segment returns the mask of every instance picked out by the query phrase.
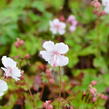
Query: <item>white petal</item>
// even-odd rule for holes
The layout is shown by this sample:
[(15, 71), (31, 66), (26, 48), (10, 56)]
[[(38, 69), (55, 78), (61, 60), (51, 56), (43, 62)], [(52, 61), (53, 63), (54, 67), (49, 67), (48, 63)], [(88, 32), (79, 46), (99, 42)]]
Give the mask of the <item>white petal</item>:
[(74, 32), (76, 30), (76, 26), (72, 26), (74, 25), (70, 26), (69, 30), (71, 31), (69, 32)]
[(65, 33), (65, 29), (66, 25), (65, 23), (60, 23), (60, 28), (58, 30), (59, 34), (62, 35)]
[(5, 94), (2, 92), (0, 92), (0, 96), (3, 96)]
[(65, 23), (61, 22), (60, 24), (61, 28), (65, 29), (66, 25)]
[(54, 42), (50, 41), (45, 41), (43, 44), (43, 48), (44, 48), (48, 51), (52, 51), (54, 47)]
[(46, 51), (42, 51), (39, 53), (43, 56), (41, 57), (45, 59), (45, 61), (46, 61), (52, 66), (57, 66), (57, 56), (53, 55), (53, 54)]
[(52, 55), (48, 62), (51, 66), (55, 67), (58, 66), (57, 63), (57, 55)]
[(7, 84), (4, 80), (0, 80), (0, 95), (1, 97), (8, 88), (8, 85)]
[(50, 30), (53, 34), (57, 34), (58, 32), (56, 28), (55, 27), (51, 27)]
[(62, 35), (66, 32), (65, 31), (64, 29), (60, 29), (58, 30), (60, 35)]
[(67, 45), (61, 42), (62, 43), (56, 43), (55, 46), (55, 50), (59, 52), (60, 54), (64, 54), (68, 52), (69, 48)]
[(60, 66), (64, 66), (68, 64), (69, 60), (66, 56), (61, 56), (63, 55), (57, 56), (56, 55), (53, 57), (52, 58), (49, 62), (50, 65), (55, 67)]
[(53, 22), (54, 25), (56, 25), (60, 23), (59, 19), (54, 19)]
[(102, 0), (103, 7), (104, 6), (109, 6), (109, 0)]
[(104, 11), (109, 14), (109, 6), (107, 7), (106, 8), (105, 6)]
[(68, 57), (64, 56), (58, 56), (57, 59), (57, 66), (63, 66), (67, 65), (69, 61)]
[(68, 57), (63, 56), (59, 56), (57, 60), (57, 64), (60, 66), (64, 66), (68, 64), (69, 60)]
[(21, 75), (21, 71), (16, 67), (14, 68), (13, 68), (11, 77), (17, 81), (18, 80), (20, 80)]
[(47, 60), (47, 62), (51, 60), (51, 54), (49, 52), (45, 51), (40, 51), (40, 53), (43, 59), (44, 58), (46, 62)]
[(2, 58), (2, 62), (5, 67), (15, 67), (16, 66), (16, 62), (12, 59), (6, 56), (3, 56)]

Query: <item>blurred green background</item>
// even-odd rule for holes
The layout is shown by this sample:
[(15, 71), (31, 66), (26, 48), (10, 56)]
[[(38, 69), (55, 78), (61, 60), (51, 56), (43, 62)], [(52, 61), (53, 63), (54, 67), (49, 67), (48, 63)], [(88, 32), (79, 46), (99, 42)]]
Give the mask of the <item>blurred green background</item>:
[[(90, 82), (90, 81), (95, 80), (97, 81), (97, 88), (100, 92), (104, 92), (109, 86), (109, 15), (98, 17), (93, 13), (93, 9), (90, 5), (90, 2), (83, 0), (26, 0), (0, 0), (0, 57), (7, 55), (13, 57), (18, 56), (22, 58), (28, 54), (31, 56), (30, 60), (25, 60), (21, 61), (16, 59), (21, 65), (19, 66), (26, 72), (25, 75), (27, 82), (31, 88), (32, 81), (35, 75), (39, 73), (38, 65), (45, 64), (44, 60), (40, 59), (39, 52), (42, 48), (42, 43), (47, 40), (51, 40), (55, 42), (61, 42), (67, 43), (70, 49), (67, 55), (70, 61), (68, 65), (64, 68), (65, 70), (65, 74), (63, 77), (63, 81), (67, 82), (66, 87), (67, 91), (68, 86), (74, 91), (85, 90)], [(76, 31), (72, 32), (73, 33), (67, 32), (63, 36), (57, 35), (53, 38), (52, 34), (49, 30), (49, 21), (59, 17), (63, 16), (67, 19), (69, 15), (74, 15), (79, 23), (78, 27), (77, 27)], [(20, 95), (17, 94), (15, 90), (19, 90), (19, 86), (15, 86), (13, 81), (10, 81), (10, 91), (1, 101), (1, 109), (17, 109), (13, 107)], [(29, 100), (30, 99), (26, 93), (22, 93), (21, 99), (23, 95), (26, 99), (25, 104), (25, 109), (33, 109)], [(15, 42), (17, 38), (23, 39), (25, 43), (22, 47), (18, 48), (15, 47)], [(81, 84), (73, 89), (69, 85), (72, 79), (81, 83)], [(38, 103), (39, 109), (42, 105), (42, 101), (40, 100), (39, 93), (37, 93), (34, 95)], [(82, 74), (85, 75), (79, 79), (75, 78)], [(3, 103), (4, 99), (9, 99), (7, 103)], [(26, 88), (22, 86), (23, 90), (26, 90)], [(24, 109), (23, 107), (18, 109)], [(100, 106), (99, 109), (103, 109)], [(12, 92), (13, 94), (15, 96), (12, 96)], [(81, 82), (82, 79), (82, 83)]]

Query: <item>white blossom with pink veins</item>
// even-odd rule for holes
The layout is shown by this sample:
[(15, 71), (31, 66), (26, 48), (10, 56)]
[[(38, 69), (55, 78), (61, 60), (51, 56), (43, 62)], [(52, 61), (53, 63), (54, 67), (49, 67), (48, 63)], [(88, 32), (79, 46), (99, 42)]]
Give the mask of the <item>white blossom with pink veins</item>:
[(17, 81), (18, 80), (20, 80), (21, 75), (21, 71), (18, 69), (17, 64), (14, 60), (6, 56), (3, 56), (2, 59), (2, 64), (5, 66), (1, 68), (3, 69), (1, 70), (4, 70), (5, 74), (3, 74), (7, 77), (11, 77)]
[(102, 0), (102, 4), (104, 7), (104, 11), (107, 13), (109, 13), (109, 0)]
[(6, 90), (7, 91), (8, 90), (8, 86), (6, 82), (4, 80), (0, 80), (0, 96), (3, 96)]
[(46, 50), (40, 51), (40, 53), (43, 59), (44, 57), (45, 61), (46, 61), (52, 66), (56, 66), (54, 67), (59, 66), (63, 66), (67, 65), (69, 61), (68, 57), (64, 56), (64, 54), (68, 52), (69, 48), (67, 45), (61, 42), (62, 43), (58, 43), (54, 44), (54, 42), (50, 41), (46, 41), (45, 43), (44, 41), (43, 48)]
[(58, 34), (63, 35), (65, 32), (66, 24), (63, 22), (59, 21), (59, 19), (54, 19), (54, 20), (49, 22), (50, 26), (50, 31), (54, 34)]

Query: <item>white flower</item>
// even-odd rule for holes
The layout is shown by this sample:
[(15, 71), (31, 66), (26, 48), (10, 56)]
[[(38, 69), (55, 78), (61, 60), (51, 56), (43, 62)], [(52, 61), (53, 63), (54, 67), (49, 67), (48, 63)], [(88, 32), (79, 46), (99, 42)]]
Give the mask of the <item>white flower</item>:
[(109, 6), (105, 6), (107, 7), (104, 7), (104, 11), (109, 14)]
[(4, 80), (0, 80), (0, 96), (3, 96), (6, 90), (8, 90), (8, 86), (6, 82)]
[(21, 74), (21, 72), (16, 65), (18, 64), (12, 59), (6, 56), (3, 56), (2, 59), (2, 64), (5, 66), (1, 68), (4, 70), (6, 78), (7, 77), (11, 77), (17, 81), (18, 80), (20, 80)]
[(109, 0), (102, 0), (103, 7), (104, 6), (109, 6)]
[(102, 4), (104, 7), (104, 11), (107, 13), (109, 13), (109, 0), (102, 0)]
[(59, 19), (55, 19), (52, 21), (50, 21), (50, 31), (54, 34), (58, 34), (63, 35), (65, 32), (66, 24), (65, 23), (58, 20)]
[(41, 56), (42, 54), (42, 58), (44, 58), (47, 62), (53, 66), (63, 66), (67, 65), (69, 61), (68, 57), (64, 56), (64, 54), (68, 52), (69, 49), (67, 45), (61, 42), (62, 43), (58, 43), (54, 44), (54, 42), (50, 41), (46, 41), (45, 43), (44, 41), (43, 48), (45, 48), (45, 50), (41, 51), (40, 52)]

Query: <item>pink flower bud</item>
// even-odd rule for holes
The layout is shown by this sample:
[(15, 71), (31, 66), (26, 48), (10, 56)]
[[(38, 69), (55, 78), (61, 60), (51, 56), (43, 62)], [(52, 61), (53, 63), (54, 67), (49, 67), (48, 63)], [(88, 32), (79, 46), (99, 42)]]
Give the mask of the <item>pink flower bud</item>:
[(17, 40), (15, 43), (16, 48), (18, 48), (24, 45), (24, 41), (19, 39), (18, 37)]
[(22, 45), (24, 45), (24, 41), (23, 40), (19, 40), (19, 44)]
[(51, 69), (46, 69), (46, 73), (47, 77), (51, 77), (52, 75), (51, 71), (49, 70)]
[(92, 100), (94, 102), (96, 102), (97, 98), (95, 97), (93, 97)]
[(94, 88), (90, 88), (90, 90), (89, 90), (93, 97), (96, 93), (96, 89)]
[(30, 57), (30, 54), (26, 54), (24, 58), (29, 59), (30, 59), (31, 55)]
[(104, 100), (107, 100), (108, 98), (109, 97), (103, 94), (100, 94), (99, 97)]
[(100, 16), (103, 16), (107, 14), (105, 11), (101, 11), (100, 14)]
[(92, 81), (91, 84), (93, 86), (94, 86), (98, 83), (96, 81)]
[(100, 8), (101, 7), (101, 3), (97, 0), (95, 0), (91, 2), (91, 5), (96, 8)]
[(60, 16), (59, 20), (60, 18), (60, 21), (65, 21), (65, 17), (64, 16)]
[(53, 78), (52, 78), (48, 80), (50, 81), (49, 82), (52, 84), (56, 83), (55, 82)]

